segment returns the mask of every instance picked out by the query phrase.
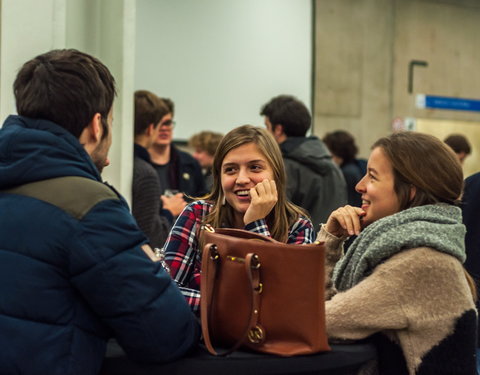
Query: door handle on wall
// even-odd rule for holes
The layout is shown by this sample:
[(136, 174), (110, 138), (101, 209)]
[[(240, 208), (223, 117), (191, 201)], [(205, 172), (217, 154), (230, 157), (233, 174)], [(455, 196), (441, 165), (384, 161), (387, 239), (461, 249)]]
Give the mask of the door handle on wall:
[(413, 70), (414, 66), (428, 67), (428, 63), (426, 61), (416, 60), (412, 60), (409, 62), (408, 73), (408, 92), (410, 95), (413, 91)]

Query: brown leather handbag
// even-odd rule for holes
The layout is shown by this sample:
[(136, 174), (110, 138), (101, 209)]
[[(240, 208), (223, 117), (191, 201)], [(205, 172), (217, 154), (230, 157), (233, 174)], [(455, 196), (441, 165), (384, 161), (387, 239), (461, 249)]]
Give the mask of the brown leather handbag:
[(208, 227), (202, 230), (204, 247), (202, 257), (201, 284), (201, 322), (205, 344), (210, 353), (220, 355), (213, 346), (228, 348), (222, 355), (230, 353), (239, 347), (244, 346), (256, 351), (284, 356), (308, 354), (330, 350), (327, 339), (325, 326), (324, 278), (325, 248), (322, 242), (308, 245), (295, 245), (282, 243), (262, 235), (239, 229), (215, 229)]

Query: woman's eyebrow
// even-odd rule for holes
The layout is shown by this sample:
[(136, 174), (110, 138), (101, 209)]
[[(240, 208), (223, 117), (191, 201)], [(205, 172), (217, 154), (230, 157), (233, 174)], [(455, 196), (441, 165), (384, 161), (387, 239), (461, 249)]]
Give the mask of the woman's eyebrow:
[(249, 164), (254, 163), (265, 163), (266, 161), (262, 159), (258, 159), (256, 160), (252, 160), (248, 162)]

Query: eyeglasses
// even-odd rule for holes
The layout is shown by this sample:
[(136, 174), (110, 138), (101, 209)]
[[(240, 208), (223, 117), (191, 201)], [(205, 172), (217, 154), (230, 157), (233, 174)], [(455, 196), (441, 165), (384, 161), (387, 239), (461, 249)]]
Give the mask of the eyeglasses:
[(164, 126), (174, 128), (176, 123), (175, 121), (171, 120), (167, 120), (163, 122), (159, 125), (162, 126)]

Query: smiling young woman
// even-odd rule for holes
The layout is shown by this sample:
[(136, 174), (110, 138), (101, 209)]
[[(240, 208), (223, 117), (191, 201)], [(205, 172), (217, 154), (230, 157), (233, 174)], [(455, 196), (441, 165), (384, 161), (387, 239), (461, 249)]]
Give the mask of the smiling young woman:
[(200, 296), (201, 241), (198, 236), (201, 225), (208, 224), (215, 227), (246, 229), (275, 239), (282, 242), (300, 244), (313, 242), (315, 235), (312, 224), (305, 212), (287, 200), (285, 188), (285, 173), (283, 161), (279, 147), (269, 132), (265, 129), (248, 125), (244, 125), (234, 129), (224, 136), (215, 154), (213, 166), (213, 186), (211, 192), (200, 199), (189, 204), (177, 220), (165, 244), (166, 260), (171, 270), (171, 274), (185, 296), (193, 311), (198, 312)]
[(272, 169), (265, 157), (256, 144), (252, 143), (248, 143), (234, 149), (227, 153), (222, 163), (221, 172), (221, 185), (226, 200), (233, 210), (233, 226), (240, 229), (249, 223), (266, 217), (277, 201), (277, 191)]
[[(378, 374), (438, 375), (443, 374), (476, 374), (475, 361), (477, 314), (475, 310), (475, 287), (461, 265), (465, 260), (465, 231), (458, 202), (462, 193), (463, 183), (462, 168), (451, 149), (433, 136), (411, 132), (403, 132), (390, 135), (375, 142), (368, 162), (367, 173), (357, 185), (357, 191), (362, 194), (362, 207), (345, 206), (334, 211), (321, 229), (317, 239), (326, 243), (329, 269), (334, 268), (332, 278), (334, 288), (328, 293), (334, 297), (326, 302), (326, 314), (327, 332), (330, 337), (341, 339), (362, 339), (372, 335), (379, 351)], [(342, 258), (343, 242), (352, 234), (359, 235)]]

